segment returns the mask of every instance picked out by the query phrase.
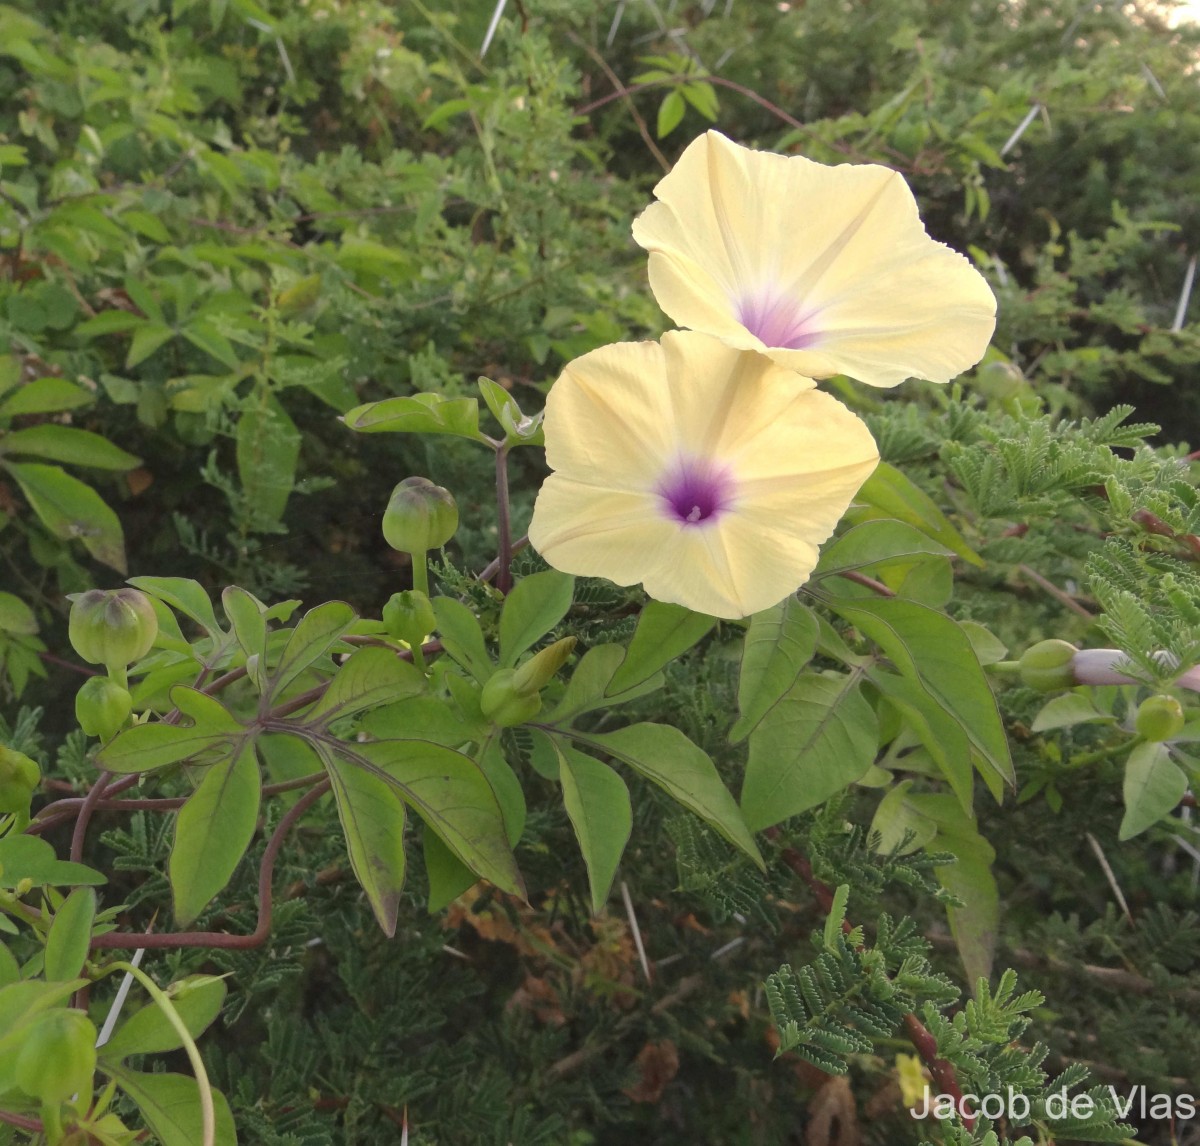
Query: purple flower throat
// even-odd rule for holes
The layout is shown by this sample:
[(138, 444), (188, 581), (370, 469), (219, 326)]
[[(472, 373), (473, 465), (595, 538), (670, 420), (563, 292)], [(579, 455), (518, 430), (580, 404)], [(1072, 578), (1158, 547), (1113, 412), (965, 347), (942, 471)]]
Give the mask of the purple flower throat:
[(713, 520), (729, 507), (733, 499), (733, 482), (725, 471), (709, 462), (695, 459), (679, 459), (663, 476), (657, 490), (668, 518), (686, 526), (699, 525)]
[(737, 304), (737, 317), (746, 329), (761, 340), (766, 346), (798, 350), (811, 348), (820, 341), (820, 331), (814, 327), (818, 311), (805, 310), (798, 300), (759, 290), (742, 298)]

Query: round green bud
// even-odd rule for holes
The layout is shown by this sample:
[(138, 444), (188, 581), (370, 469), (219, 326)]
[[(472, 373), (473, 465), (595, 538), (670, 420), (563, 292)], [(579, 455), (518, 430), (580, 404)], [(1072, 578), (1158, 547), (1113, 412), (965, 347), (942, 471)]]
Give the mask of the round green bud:
[(19, 814), (28, 812), (31, 799), (39, 784), (41, 775), (39, 765), (26, 755), (0, 745), (0, 814)]
[(24, 1037), (15, 1063), (15, 1081), (22, 1091), (45, 1104), (56, 1104), (68, 1100), (74, 1095), (86, 1096), (91, 1094), (96, 1063), (95, 1043), (97, 1035), (94, 1025), (82, 1011), (59, 1008), (43, 1013)]
[(76, 717), (81, 728), (87, 735), (97, 737), (105, 741), (111, 739), (127, 720), (132, 709), (132, 699), (128, 690), (110, 678), (102, 676), (93, 676), (82, 686), (76, 696), (75, 705)]
[(449, 491), (422, 477), (410, 477), (399, 483), (393, 491), (383, 518), (383, 533), (388, 544), (395, 550), (412, 554), (422, 554), (441, 547), (452, 538), (457, 529), (459, 518), (455, 499)]
[(1158, 742), (1170, 740), (1181, 732), (1185, 723), (1184, 711), (1179, 701), (1172, 696), (1159, 694), (1145, 699), (1138, 707), (1135, 718), (1136, 731), (1145, 741)]
[(499, 727), (513, 727), (531, 720), (541, 710), (542, 700), (538, 690), (529, 691), (521, 687), (516, 680), (516, 669), (502, 669), (493, 675), (484, 686), (481, 698), (481, 708), (485, 717)]
[(425, 593), (417, 590), (407, 590), (393, 594), (383, 608), (382, 619), (389, 636), (402, 640), (412, 646), (414, 641), (419, 642), (436, 628), (436, 620), (432, 605)]
[(144, 593), (131, 587), (115, 590), (93, 590), (74, 596), (69, 621), (69, 639), (74, 649), (85, 661), (111, 668), (122, 668), (146, 655), (152, 647), (158, 631), (158, 623), (151, 601)]
[(1022, 681), (1027, 686), (1043, 692), (1060, 691), (1074, 687), (1077, 683), (1072, 664), (1078, 650), (1068, 642), (1058, 639), (1052, 639), (1039, 642), (1025, 651), (1019, 662), (1019, 670)]

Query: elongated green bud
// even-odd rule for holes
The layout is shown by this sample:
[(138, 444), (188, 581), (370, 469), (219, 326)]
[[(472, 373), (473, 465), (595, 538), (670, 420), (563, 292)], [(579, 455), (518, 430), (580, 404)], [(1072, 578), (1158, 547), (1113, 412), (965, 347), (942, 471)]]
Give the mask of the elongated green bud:
[(75, 707), (77, 720), (81, 728), (87, 735), (97, 737), (104, 741), (111, 739), (121, 728), (129, 716), (132, 709), (132, 697), (128, 690), (109, 677), (96, 676), (89, 679), (76, 694)]
[(430, 550), (439, 548), (452, 538), (458, 527), (459, 517), (455, 500), (449, 491), (422, 477), (410, 477), (399, 483), (393, 491), (383, 518), (383, 533), (388, 544), (397, 551), (422, 555)]
[(1050, 639), (1038, 643), (1026, 650), (1019, 662), (1020, 677), (1025, 685), (1043, 692), (1061, 691), (1074, 687), (1077, 681), (1071, 664), (1078, 650), (1068, 642), (1058, 639)]
[(69, 621), (69, 639), (74, 649), (86, 662), (121, 669), (144, 656), (150, 651), (158, 632), (157, 618), (150, 600), (144, 593), (131, 587), (115, 590), (93, 590), (74, 596)]
[(0, 814), (27, 814), (32, 797), (38, 786), (41, 775), (39, 765), (26, 755), (9, 748), (0, 746)]
[(1135, 719), (1136, 732), (1146, 741), (1159, 742), (1170, 740), (1181, 732), (1185, 723), (1185, 715), (1181, 704), (1176, 698), (1163, 694), (1148, 697), (1139, 705)]
[(551, 680), (568, 659), (576, 643), (576, 637), (565, 637), (544, 649), (515, 669), (512, 686), (521, 694), (528, 695), (538, 692)]
[(82, 1011), (59, 1008), (43, 1013), (23, 1040), (15, 1065), (15, 1080), (22, 1091), (45, 1104), (58, 1104), (76, 1095), (87, 1096), (92, 1093), (92, 1080), (96, 1065), (95, 1043), (97, 1035), (94, 1025)]

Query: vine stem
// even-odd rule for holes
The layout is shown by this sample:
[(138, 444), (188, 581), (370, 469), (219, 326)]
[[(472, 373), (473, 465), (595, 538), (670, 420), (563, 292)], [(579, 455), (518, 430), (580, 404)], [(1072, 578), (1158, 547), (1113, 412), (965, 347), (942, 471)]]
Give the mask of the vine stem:
[(332, 786), (327, 777), (314, 786), (283, 816), (269, 840), (261, 861), (259, 877), (259, 917), (255, 930), (247, 935), (234, 935), (222, 932), (189, 932), (138, 934), (109, 933), (93, 937), (91, 944), (92, 949), (105, 948), (134, 949), (141, 947), (149, 949), (176, 949), (192, 947), (232, 949), (251, 949), (265, 942), (270, 932), (272, 913), (272, 880), (275, 863), (285, 838), (290, 830)]
[(104, 968), (105, 973), (121, 971), (136, 978), (158, 1006), (181, 1039), (194, 1072), (199, 1091), (202, 1120), (202, 1146), (215, 1146), (215, 1110), (211, 1085), (197, 1046), (186, 1026), (167, 994), (160, 989), (153, 979), (132, 962), (122, 960), (113, 963)]
[[(929, 1070), (932, 1079), (941, 1093), (950, 1095), (965, 1126), (970, 1130), (974, 1127), (975, 1117), (966, 1111), (962, 1091), (953, 1065), (938, 1056), (936, 1040), (928, 1029), (913, 1012), (908, 1012), (902, 1021), (907, 1038)], [(815, 876), (810, 861), (796, 849), (788, 847), (781, 852), (782, 861), (799, 875), (812, 892), (824, 914), (829, 915), (834, 902), (834, 890)], [(842, 920), (842, 932), (847, 934), (854, 929), (847, 918)]]
[(508, 447), (506, 443), (496, 450), (496, 492), (497, 498), (498, 566), (495, 578), (496, 588), (503, 594), (507, 594), (512, 586), (511, 566), (513, 549), (512, 542), (508, 472)]

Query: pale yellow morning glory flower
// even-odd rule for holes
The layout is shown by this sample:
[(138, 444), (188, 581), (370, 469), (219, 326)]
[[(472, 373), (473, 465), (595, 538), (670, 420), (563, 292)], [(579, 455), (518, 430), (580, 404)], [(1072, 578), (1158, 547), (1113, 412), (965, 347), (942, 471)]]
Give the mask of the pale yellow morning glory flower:
[(718, 336), (732, 347), (763, 352), (777, 362), (813, 379), (845, 374), (874, 386), (891, 387), (912, 376), (944, 383), (980, 360), (994, 330), (996, 301), (985, 280), (963, 256), (928, 237), (913, 196), (901, 175), (879, 164), (825, 166), (807, 159), (750, 150), (711, 130), (688, 145), (675, 167), (654, 189), (657, 200), (633, 222), (634, 239), (649, 252), (650, 285), (662, 309), (679, 325)]
[(827, 538), (878, 461), (877, 447), (865, 424), (837, 400), (816, 390), (812, 382), (758, 354), (735, 350), (711, 336), (682, 330), (664, 335), (662, 341), (607, 345), (570, 363), (549, 392), (544, 425), (550, 475), (539, 493), (529, 531), (530, 544), (555, 568), (578, 575), (603, 577), (625, 586), (641, 582), (649, 596), (721, 618), (745, 617), (779, 602), (806, 581), (818, 558), (818, 546)]

